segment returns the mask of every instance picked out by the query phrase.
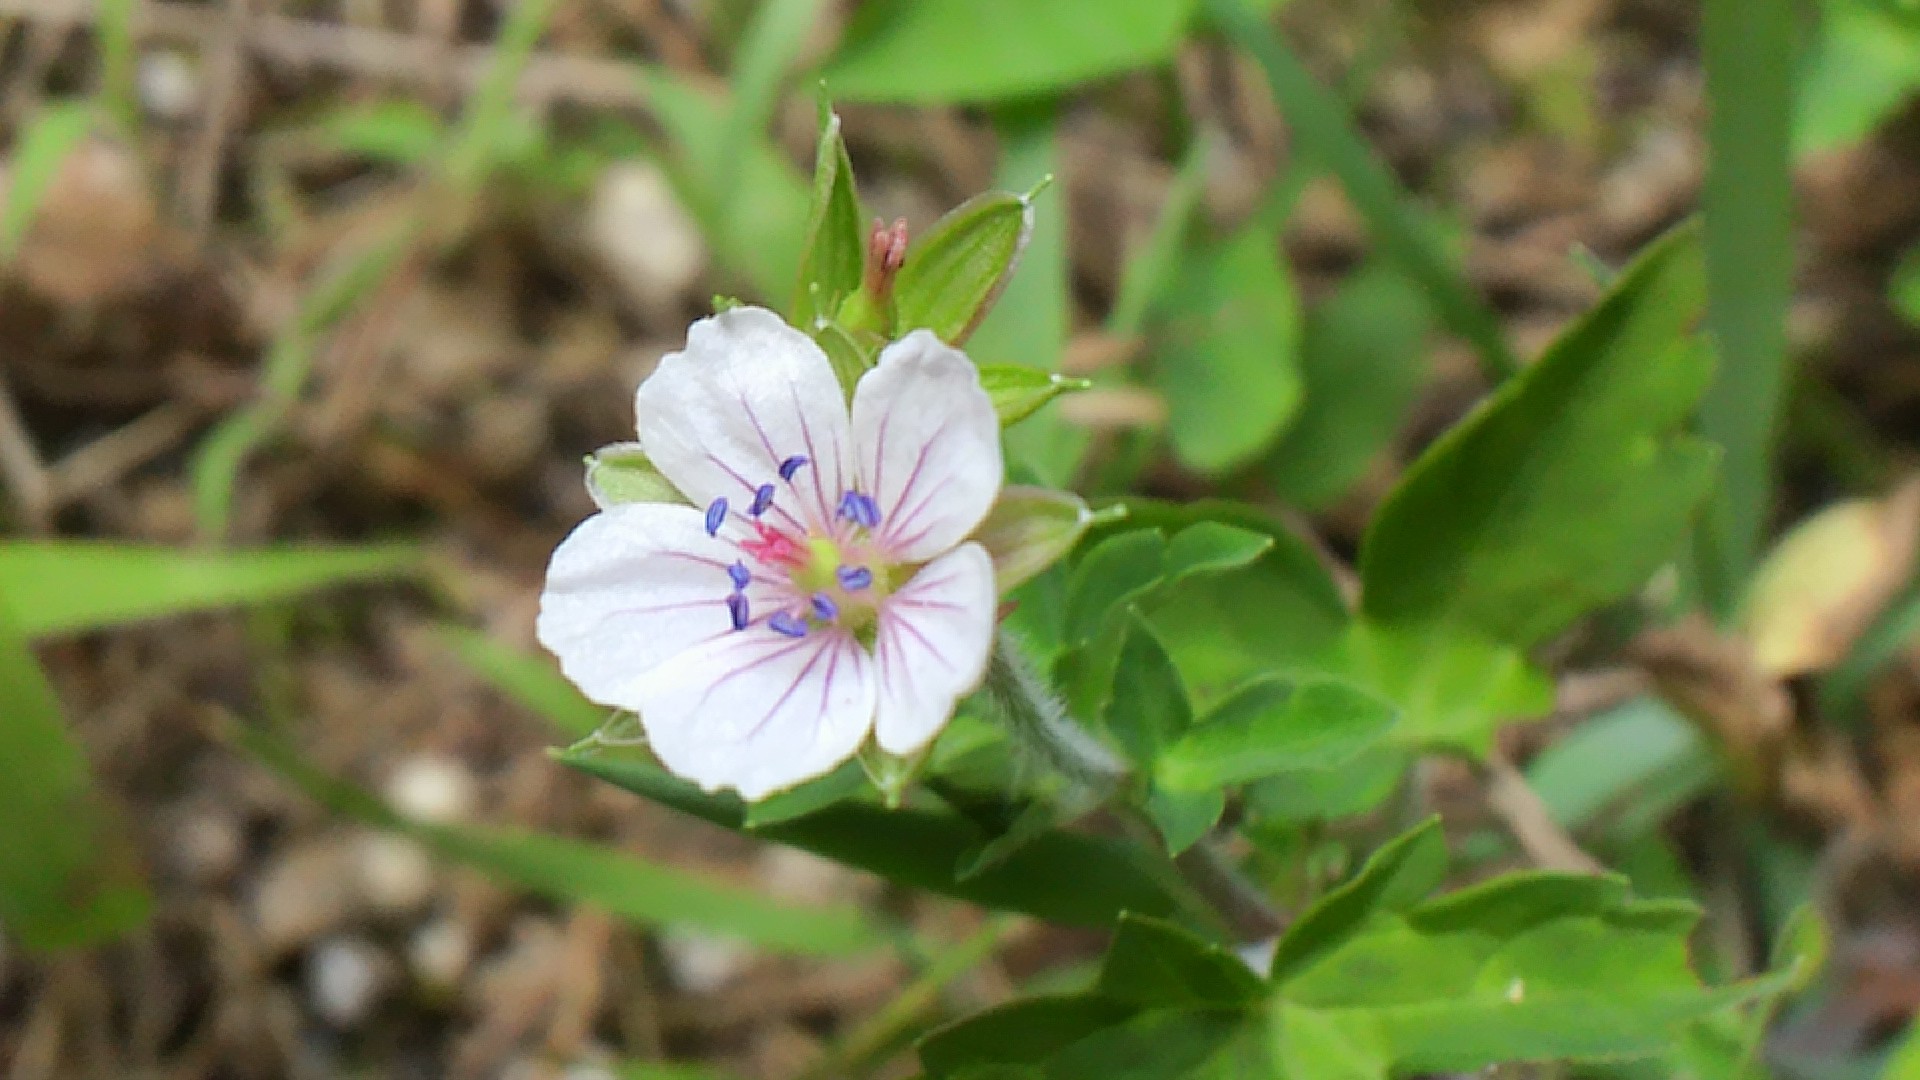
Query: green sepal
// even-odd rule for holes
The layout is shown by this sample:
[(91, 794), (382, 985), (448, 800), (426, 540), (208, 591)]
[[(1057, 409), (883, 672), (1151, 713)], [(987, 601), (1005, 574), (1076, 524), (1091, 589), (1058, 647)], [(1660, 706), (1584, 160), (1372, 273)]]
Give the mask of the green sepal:
[(817, 147), (811, 209), (792, 314), (792, 324), (811, 331), (819, 322), (836, 316), (845, 300), (861, 288), (865, 254), (861, 207), (838, 115), (824, 111)]
[(1005, 485), (988, 515), (971, 537), (986, 548), (993, 561), (996, 585), (1002, 596), (1035, 577), (1073, 549), (1094, 521), (1094, 514), (1080, 497), (1072, 493), (1025, 485)]
[(861, 377), (873, 367), (881, 344), (877, 336), (863, 331), (853, 331), (836, 321), (820, 321), (810, 333), (827, 355), (835, 375), (849, 401)]
[(1009, 427), (1030, 416), (1053, 399), (1065, 393), (1088, 389), (1092, 384), (1090, 380), (1057, 374), (1017, 364), (979, 366), (980, 381), (992, 401), (1002, 427)]
[(894, 325), (902, 333), (925, 327), (950, 344), (961, 346), (988, 313), (1014, 269), (1033, 229), (1032, 196), (996, 192), (979, 195), (946, 214), (911, 246), (893, 287)]
[(585, 458), (585, 481), (588, 492), (597, 506), (603, 510), (619, 505), (640, 502), (685, 504), (687, 500), (678, 490), (652, 463), (639, 442), (620, 442), (603, 447)]

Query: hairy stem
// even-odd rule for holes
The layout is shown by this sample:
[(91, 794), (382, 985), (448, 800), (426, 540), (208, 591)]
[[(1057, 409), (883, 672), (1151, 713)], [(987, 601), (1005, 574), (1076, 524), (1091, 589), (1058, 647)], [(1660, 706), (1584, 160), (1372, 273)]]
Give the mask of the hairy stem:
[[(1033, 668), (1010, 635), (1004, 632), (996, 639), (984, 691), (1015, 740), (1071, 782), (1105, 799), (1120, 795), (1129, 775), (1128, 764), (1072, 721), (1062, 703)], [(1230, 859), (1204, 839), (1176, 860), (1168, 857), (1156, 828), (1134, 806), (1115, 807), (1138, 841), (1165, 865), (1167, 882), (1185, 905), (1241, 942), (1260, 942), (1277, 936), (1286, 924), (1257, 885), (1246, 879)]]

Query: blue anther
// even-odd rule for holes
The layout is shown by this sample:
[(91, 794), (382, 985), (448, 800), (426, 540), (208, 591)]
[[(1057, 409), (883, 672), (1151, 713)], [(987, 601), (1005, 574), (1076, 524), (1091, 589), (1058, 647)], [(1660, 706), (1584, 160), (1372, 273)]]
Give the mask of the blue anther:
[(783, 460), (778, 467), (778, 473), (783, 481), (790, 482), (799, 469), (809, 463), (809, 458), (802, 455), (794, 455)]
[(821, 620), (825, 622), (831, 622), (835, 620), (839, 612), (838, 606), (830, 596), (823, 592), (816, 592), (811, 598), (811, 603), (814, 614)]
[(872, 529), (878, 525), (880, 516), (876, 502), (869, 496), (854, 490), (850, 490), (844, 493), (837, 510), (838, 516), (851, 521), (867, 529)]
[(836, 570), (836, 576), (842, 588), (848, 591), (858, 591), (870, 587), (873, 581), (873, 575), (871, 570), (865, 567), (840, 566)]
[(764, 484), (757, 488), (748, 513), (756, 518), (765, 512), (772, 504), (775, 493), (775, 487), (771, 484)]
[(707, 509), (705, 515), (705, 529), (709, 536), (716, 536), (728, 513), (728, 501), (724, 496), (714, 500)]
[(808, 627), (806, 622), (787, 611), (781, 611), (770, 617), (767, 622), (768, 626), (778, 633), (793, 638), (802, 638), (808, 633)]
[(728, 575), (733, 584), (736, 591), (745, 589), (751, 581), (751, 573), (743, 562), (735, 561), (727, 570)]
[(736, 592), (729, 595), (727, 602), (733, 629), (737, 631), (745, 629), (748, 624), (750, 615), (748, 600), (744, 593)]

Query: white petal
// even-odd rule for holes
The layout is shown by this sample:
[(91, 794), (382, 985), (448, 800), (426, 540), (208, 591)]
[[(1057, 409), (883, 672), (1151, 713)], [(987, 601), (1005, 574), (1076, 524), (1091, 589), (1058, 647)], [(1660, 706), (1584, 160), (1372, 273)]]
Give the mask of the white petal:
[[(686, 349), (666, 356), (637, 390), (636, 411), (641, 441), (654, 466), (696, 505), (703, 507), (724, 496), (737, 516), (745, 513), (760, 485), (773, 483), (777, 490), (769, 522), (790, 530), (818, 529), (830, 522), (841, 494), (853, 479), (845, 398), (827, 356), (810, 338), (765, 309), (742, 306), (699, 321), (690, 328)], [(787, 484), (778, 475), (779, 464), (798, 455), (809, 459)]]
[(793, 640), (758, 624), (691, 650), (643, 680), (638, 711), (653, 750), (667, 768), (711, 791), (730, 787), (750, 801), (829, 772), (856, 752), (871, 729), (876, 695), (872, 659), (848, 634), (817, 632)]
[(997, 600), (991, 558), (982, 546), (969, 542), (926, 565), (913, 579), (883, 602), (874, 645), (879, 687), (875, 734), (881, 749), (902, 757), (924, 747), (945, 724), (959, 698), (974, 689), (983, 677), (992, 642)]
[[(536, 627), (538, 640), (560, 660), (563, 672), (591, 699), (606, 706), (637, 708), (639, 679), (657, 665), (690, 648), (731, 631), (727, 598), (733, 589), (726, 568), (740, 556), (730, 543), (705, 534), (702, 511), (683, 505), (636, 503), (614, 507), (585, 519), (553, 552)], [(747, 590), (750, 604), (757, 599), (770, 606), (777, 593), (773, 585), (756, 581)]]
[(927, 331), (919, 329), (882, 351), (877, 366), (858, 383), (852, 407), (853, 435), (865, 490), (875, 498), (882, 516), (877, 536), (888, 555), (900, 562), (926, 561), (960, 543), (988, 513), (1002, 481), (1002, 464), (998, 419), (971, 360)]

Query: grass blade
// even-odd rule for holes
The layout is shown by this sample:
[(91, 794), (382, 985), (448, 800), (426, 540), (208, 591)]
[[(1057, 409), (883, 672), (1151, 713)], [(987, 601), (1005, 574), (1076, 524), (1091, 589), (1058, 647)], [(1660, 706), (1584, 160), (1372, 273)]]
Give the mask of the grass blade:
[(120, 826), (93, 787), (84, 755), (68, 734), (57, 699), (19, 629), (0, 608), (0, 837), (0, 920), (29, 947), (47, 949), (81, 946), (110, 938), (143, 922), (151, 904)]
[(735, 54), (731, 76), (731, 107), (720, 142), (718, 185), (714, 192), (714, 201), (722, 220), (726, 220), (739, 184), (742, 163), (755, 140), (765, 131), (778, 102), (779, 92), (817, 18), (823, 0), (765, 0), (758, 7)]
[(97, 113), (89, 103), (67, 102), (46, 106), (21, 133), (11, 154), (4, 206), (0, 206), (0, 266), (11, 264), (68, 156), (91, 134)]
[(1718, 615), (1729, 615), (1757, 554), (1770, 503), (1771, 453), (1787, 371), (1786, 310), (1791, 296), (1792, 254), (1790, 153), (1795, 5), (1789, 0), (1706, 0), (1703, 29), (1709, 112), (1709, 161), (1704, 193), (1709, 329), (1721, 357), (1714, 382), (1700, 409), (1700, 431), (1724, 447), (1720, 487), (1709, 502), (1698, 544), (1698, 569), (1705, 600)]
[(1263, 68), (1271, 88), (1304, 151), (1335, 174), (1385, 253), (1426, 291), (1447, 327), (1474, 346), (1488, 380), (1498, 383), (1518, 370), (1495, 316), (1446, 257), (1432, 230), (1352, 123), (1349, 112), (1338, 97), (1318, 84), (1275, 32), (1241, 0), (1206, 0), (1204, 8), (1218, 29), (1235, 45), (1250, 54)]
[(67, 542), (0, 542), (0, 608), (27, 638), (82, 631), (189, 611), (284, 600), (335, 584), (401, 577), (416, 569), (421, 556), (410, 547), (372, 547), (353, 549), (283, 549), (217, 554), (115, 544)]
[(636, 923), (677, 925), (734, 937), (772, 951), (819, 955), (847, 954), (883, 944), (885, 938), (853, 907), (799, 907), (592, 844), (516, 828), (463, 825), (431, 825), (406, 821), (369, 793), (315, 770), (285, 741), (259, 728), (236, 725), (230, 734), (237, 743), (333, 812), (410, 836), (438, 854), (561, 902), (593, 904)]

